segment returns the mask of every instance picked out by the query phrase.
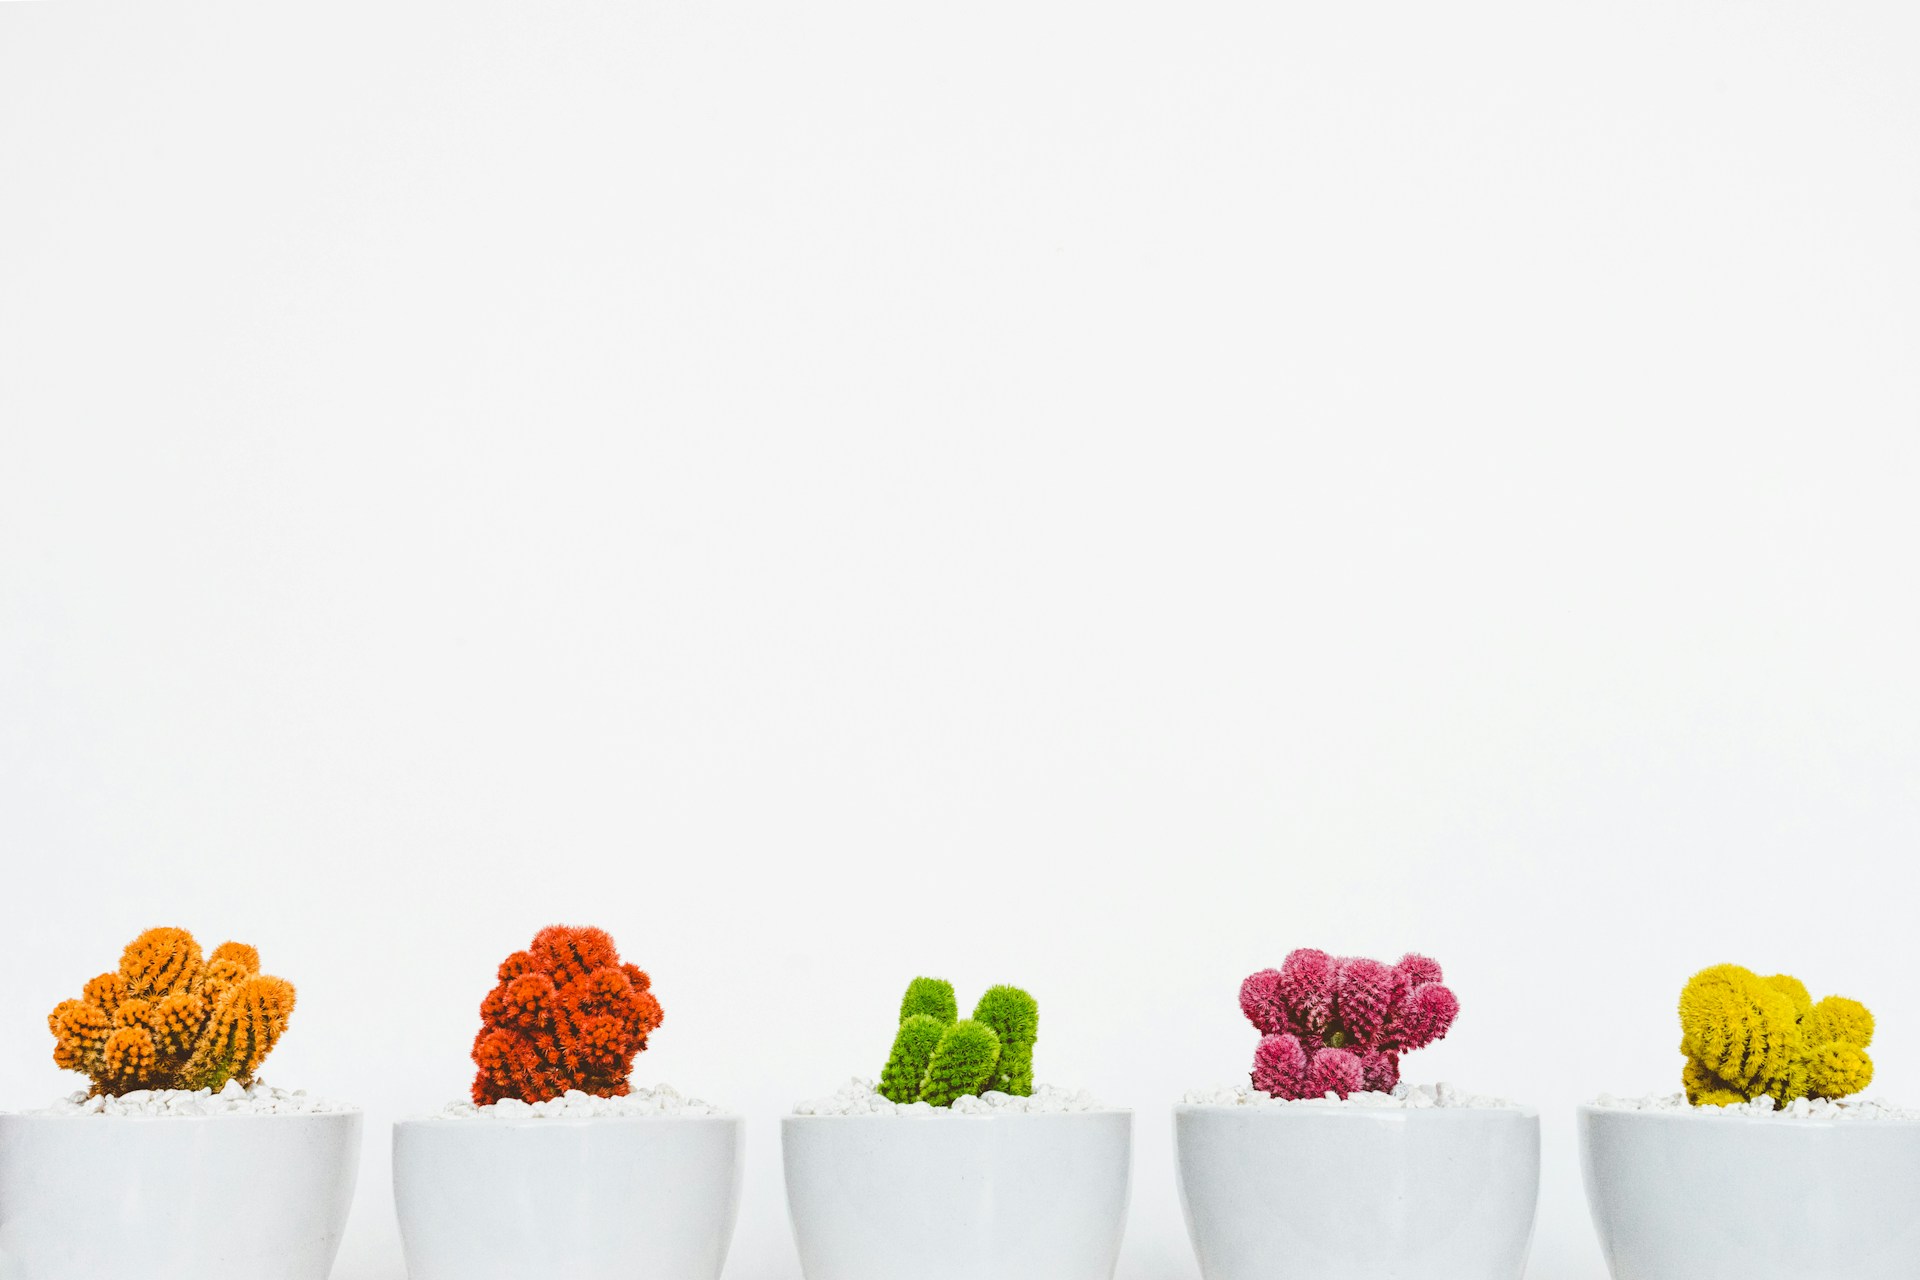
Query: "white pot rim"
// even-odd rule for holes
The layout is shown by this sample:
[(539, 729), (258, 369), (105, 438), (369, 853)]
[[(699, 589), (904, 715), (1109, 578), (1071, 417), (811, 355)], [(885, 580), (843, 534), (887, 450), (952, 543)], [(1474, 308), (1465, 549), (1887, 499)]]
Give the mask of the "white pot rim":
[(1497, 1106), (1397, 1107), (1333, 1104), (1315, 1100), (1288, 1104), (1176, 1103), (1173, 1107), (1174, 1113), (1231, 1113), (1253, 1118), (1345, 1117), (1358, 1119), (1398, 1121), (1413, 1117), (1432, 1118), (1434, 1122), (1448, 1122), (1441, 1118), (1464, 1119), (1479, 1119), (1492, 1116), (1510, 1116), (1536, 1120), (1540, 1114), (1537, 1108), (1525, 1105)]
[(680, 1124), (730, 1124), (744, 1122), (744, 1115), (730, 1112), (702, 1115), (631, 1115), (609, 1114), (594, 1116), (516, 1116), (512, 1117), (421, 1115), (394, 1120), (394, 1127), (424, 1126), (484, 1130), (490, 1129), (531, 1130), (563, 1129), (622, 1125), (657, 1126)]
[(1114, 1107), (1065, 1112), (1036, 1112), (1001, 1110), (983, 1113), (966, 1112), (937, 1115), (905, 1113), (880, 1114), (870, 1113), (846, 1114), (786, 1114), (781, 1117), (783, 1124), (799, 1122), (881, 1122), (889, 1124), (950, 1124), (969, 1122), (1067, 1121), (1133, 1115), (1132, 1108)]
[(145, 1124), (178, 1125), (211, 1123), (333, 1121), (364, 1117), (364, 1112), (359, 1107), (341, 1107), (326, 1111), (298, 1112), (227, 1112), (198, 1115), (180, 1114), (133, 1115), (88, 1112), (13, 1111), (0, 1113), (0, 1121), (24, 1120), (38, 1122), (106, 1124)]
[(1597, 1115), (1615, 1117), (1638, 1123), (1772, 1127), (1785, 1130), (1823, 1129), (1868, 1130), (1920, 1128), (1920, 1117), (1910, 1119), (1884, 1116), (1869, 1118), (1790, 1116), (1779, 1110), (1769, 1113), (1729, 1112), (1719, 1107), (1691, 1107), (1686, 1110), (1644, 1110), (1587, 1103), (1577, 1106), (1576, 1113), (1582, 1117)]

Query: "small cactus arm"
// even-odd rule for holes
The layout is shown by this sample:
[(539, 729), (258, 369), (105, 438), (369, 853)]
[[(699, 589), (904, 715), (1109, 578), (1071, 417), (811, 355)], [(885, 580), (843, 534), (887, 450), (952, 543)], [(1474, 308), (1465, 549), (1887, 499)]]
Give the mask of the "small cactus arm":
[(175, 928), (156, 928), (141, 934), (123, 950), (120, 970), (129, 997), (147, 999), (190, 990), (197, 984), (202, 966), (201, 950), (189, 932)]
[(1874, 1032), (1871, 1014), (1855, 1000), (1831, 996), (1815, 1003), (1802, 982), (1788, 975), (1761, 976), (1740, 966), (1722, 963), (1700, 971), (1684, 986), (1679, 1004), (1683, 1055), (1682, 1084), (1692, 1105), (1725, 1106), (1766, 1095), (1782, 1106), (1801, 1098), (1841, 1098), (1861, 1091), (1872, 1081), (1872, 1063), (1864, 1051)]
[(86, 984), (81, 998), (59, 1004), (49, 1017), (56, 1065), (87, 1074), (94, 1094), (118, 1094), (137, 1089), (217, 1089), (231, 1078), (248, 1084), (286, 1027), (294, 1002), (294, 988), (284, 980), (259, 974), (259, 955), (253, 947), (228, 941), (204, 958), (191, 933), (173, 927), (145, 931), (124, 949), (118, 971), (100, 975)]
[(954, 988), (950, 982), (936, 978), (916, 977), (911, 982), (903, 998), (900, 1011), (900, 1020), (902, 1024), (915, 1015), (929, 1016), (944, 1024), (950, 1025), (958, 1020), (958, 1006)]
[(273, 976), (253, 974), (226, 988), (210, 1021), (208, 1029), (181, 1070), (182, 1087), (221, 1089), (230, 1078), (246, 1086), (285, 1030), (296, 1000), (293, 985)]
[(1038, 1031), (1038, 1004), (1029, 993), (1017, 987), (1001, 985), (990, 988), (983, 994), (974, 1011), (973, 1020), (994, 1030), (999, 1046), (998, 1060), (987, 1088), (1016, 1096), (1031, 1096), (1033, 1088), (1033, 1053)]
[(1350, 1094), (1362, 1088), (1363, 1074), (1361, 1059), (1353, 1052), (1344, 1048), (1325, 1048), (1314, 1055), (1307, 1072), (1307, 1096), (1320, 1097), (1330, 1093), (1344, 1099)]
[(601, 1097), (626, 1096), (633, 1061), (647, 1046), (648, 1035), (662, 1023), (663, 1012), (645, 972), (621, 959), (611, 937), (600, 928), (551, 926), (538, 932), (527, 950), (510, 954), (497, 969), (497, 983), (481, 1003), (482, 1024), (471, 1052), (477, 1071), (471, 1094), (476, 1104), (487, 1105), (509, 1097), (533, 1103), (553, 1099), (573, 1089)]
[(911, 1103), (918, 1099), (934, 1052), (950, 1025), (929, 1014), (917, 1013), (909, 1016), (901, 1023), (891, 1052), (882, 1074), (878, 1091), (890, 1101), (901, 1104)]
[(1298, 1037), (1290, 1034), (1276, 1033), (1263, 1037), (1256, 1048), (1254, 1064), (1251, 1074), (1253, 1087), (1274, 1097), (1292, 1099), (1312, 1096), (1305, 1090), (1309, 1056)]
[(1745, 1100), (1768, 1093), (1780, 1104), (1804, 1095), (1804, 1082), (1792, 1079), (1794, 1065), (1804, 1057), (1794, 993), (1735, 964), (1712, 965), (1694, 976), (1683, 989), (1679, 1007), (1683, 1053), (1697, 1065), (1696, 1071), (1683, 1072), (1683, 1081), (1692, 1081), (1688, 1098), (1698, 1106), (1700, 1097), (1730, 1093)]
[(1802, 1018), (1803, 1032), (1809, 1043), (1820, 1044), (1838, 1041), (1856, 1045), (1863, 1049), (1870, 1046), (1874, 1032), (1874, 1017), (1863, 1004), (1845, 997), (1829, 996), (1810, 1006), (1807, 1016)]
[(991, 1028), (982, 1023), (970, 1019), (959, 1021), (945, 1029), (932, 1055), (918, 1099), (937, 1107), (949, 1107), (958, 1097), (980, 1094), (991, 1081), (1000, 1050), (998, 1037)]

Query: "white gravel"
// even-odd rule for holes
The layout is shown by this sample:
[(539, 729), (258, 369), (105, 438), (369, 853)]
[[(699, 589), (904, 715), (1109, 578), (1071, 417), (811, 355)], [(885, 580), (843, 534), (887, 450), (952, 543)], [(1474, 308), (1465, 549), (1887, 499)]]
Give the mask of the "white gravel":
[(490, 1121), (537, 1119), (579, 1119), (609, 1117), (690, 1117), (728, 1115), (725, 1109), (696, 1098), (686, 1098), (670, 1085), (662, 1084), (635, 1090), (623, 1097), (604, 1098), (573, 1089), (556, 1099), (530, 1104), (517, 1099), (505, 1099), (482, 1107), (467, 1101), (450, 1103), (431, 1118)]
[(144, 1090), (113, 1096), (78, 1093), (31, 1114), (52, 1115), (135, 1117), (194, 1117), (228, 1115), (303, 1115), (351, 1112), (356, 1108), (309, 1096), (303, 1091), (286, 1092), (258, 1081), (244, 1088), (231, 1079), (220, 1091)]
[(793, 1114), (805, 1116), (990, 1116), (1005, 1114), (1059, 1114), (1107, 1110), (1085, 1090), (1070, 1091), (1047, 1085), (1037, 1085), (1030, 1097), (1015, 1096), (995, 1091), (959, 1098), (949, 1107), (935, 1107), (927, 1103), (896, 1104), (879, 1095), (870, 1079), (855, 1077), (831, 1097), (804, 1101), (796, 1105)]
[(1821, 1099), (1797, 1099), (1784, 1108), (1777, 1108), (1772, 1098), (1764, 1095), (1754, 1101), (1719, 1107), (1690, 1105), (1683, 1092), (1624, 1099), (1605, 1093), (1590, 1104), (1598, 1108), (1641, 1112), (1760, 1117), (1787, 1119), (1874, 1121), (1920, 1121), (1920, 1110), (1900, 1107), (1877, 1098)]
[(1432, 1085), (1410, 1085), (1403, 1082), (1391, 1092), (1355, 1092), (1343, 1100), (1331, 1091), (1323, 1097), (1294, 1100), (1276, 1098), (1245, 1085), (1192, 1090), (1183, 1095), (1182, 1104), (1265, 1107), (1408, 1109), (1523, 1109), (1520, 1104), (1503, 1099), (1463, 1093), (1447, 1083)]

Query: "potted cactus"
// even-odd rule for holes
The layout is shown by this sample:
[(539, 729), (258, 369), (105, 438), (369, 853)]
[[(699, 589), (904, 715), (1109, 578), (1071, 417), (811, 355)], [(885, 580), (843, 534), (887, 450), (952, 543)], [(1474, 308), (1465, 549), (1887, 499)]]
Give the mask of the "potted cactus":
[(831, 1099), (800, 1104), (782, 1123), (783, 1157), (790, 1214), (803, 1274), (816, 1280), (1110, 1280), (1117, 1260), (1131, 1184), (1131, 1112), (1101, 1107), (1086, 1095), (1034, 1084), (1033, 1057), (1039, 1023), (1037, 1003), (1026, 991), (1006, 985), (989, 988), (964, 1020), (950, 982), (914, 978), (901, 1001), (892, 1046), (876, 1083), (858, 1078)]
[(287, 1027), (296, 999), (292, 984), (262, 972), (254, 947), (227, 941), (206, 954), (187, 930), (159, 927), (142, 934), (125, 948), (118, 967), (87, 982), (80, 997), (62, 1002), (49, 1015), (56, 1064), (86, 1076), (89, 1088), (43, 1110), (0, 1115), (0, 1271), (23, 1280), (92, 1280), (111, 1275), (169, 1276), (243, 1275), (262, 1280), (324, 1280), (340, 1242), (357, 1177), (361, 1113), (266, 1085), (257, 1074)]
[(1401, 1083), (1402, 1056), (1446, 1036), (1460, 1008), (1436, 962), (1411, 954), (1392, 964), (1304, 949), (1289, 954), (1280, 968), (1253, 973), (1240, 987), (1240, 1010), (1260, 1033), (1248, 1087), (1194, 1091), (1175, 1110), (1176, 1169), (1183, 1209), (1204, 1280), (1264, 1280), (1275, 1275), (1418, 1276), (1447, 1280), (1519, 1280), (1525, 1270), (1537, 1198), (1539, 1155), (1538, 1115), (1505, 1102)]
[(664, 1015), (647, 973), (621, 959), (612, 938), (599, 928), (551, 926), (505, 960), (481, 1004), (470, 1098), (431, 1116), (395, 1124), (392, 1151), (394, 1193), (409, 1280), (508, 1280), (551, 1275), (580, 1280), (717, 1280), (729, 1248), (738, 1206), (744, 1131), (742, 1119), (661, 1085), (635, 1090), (628, 1075)]
[(1682, 989), (1678, 1005), (1681, 1061), (1678, 1092), (1628, 1100), (1605, 1097), (1578, 1112), (1582, 1165), (1590, 1211), (1614, 1280), (1802, 1280), (1808, 1276), (1847, 1276), (1851, 1280), (1895, 1280), (1920, 1274), (1920, 1238), (1905, 1225), (1912, 1186), (1920, 1185), (1920, 1114), (1857, 1097), (1872, 1081), (1873, 1016), (1862, 1003), (1838, 995), (1815, 1000), (1800, 980), (1721, 963), (1696, 973)]

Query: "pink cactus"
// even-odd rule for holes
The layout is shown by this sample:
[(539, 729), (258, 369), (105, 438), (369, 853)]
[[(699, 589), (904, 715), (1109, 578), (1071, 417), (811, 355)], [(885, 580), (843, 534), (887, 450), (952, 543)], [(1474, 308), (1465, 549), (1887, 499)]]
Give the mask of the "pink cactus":
[(1288, 1034), (1271, 1034), (1263, 1037), (1256, 1049), (1252, 1078), (1255, 1088), (1274, 1096), (1287, 1097), (1314, 1096), (1307, 1088), (1306, 1080), (1309, 1057), (1298, 1037)]
[(1280, 972), (1269, 969), (1252, 974), (1244, 980), (1240, 990), (1240, 1005), (1245, 1016), (1262, 1032), (1271, 1034), (1284, 1032), (1288, 1029), (1285, 1019), (1285, 1006), (1279, 995)]
[(1399, 1081), (1399, 1056), (1443, 1038), (1458, 1012), (1458, 999), (1443, 984), (1440, 966), (1427, 957), (1409, 954), (1392, 967), (1366, 958), (1337, 958), (1317, 950), (1299, 949), (1289, 955), (1278, 970), (1263, 970), (1246, 978), (1239, 994), (1242, 1012), (1264, 1035), (1256, 1050), (1252, 1081), (1255, 1088), (1281, 1098), (1319, 1097), (1330, 1092), (1343, 1098), (1358, 1090), (1390, 1091)]
[(1290, 953), (1279, 972), (1277, 994), (1283, 1006), (1283, 1016), (1293, 1031), (1302, 1035), (1318, 1035), (1325, 1031), (1332, 1016), (1339, 962), (1325, 952), (1302, 948)]

